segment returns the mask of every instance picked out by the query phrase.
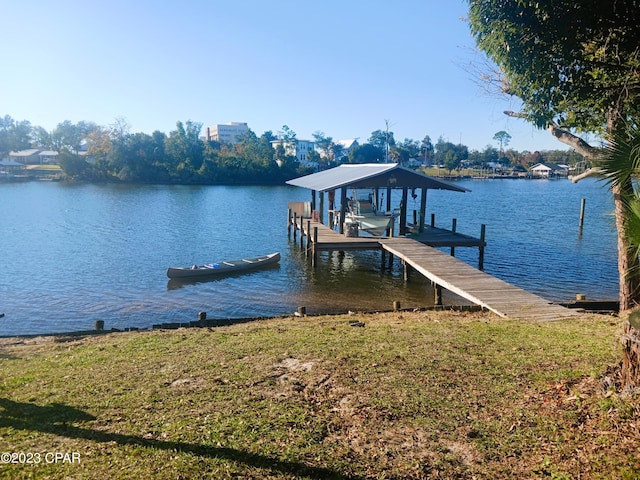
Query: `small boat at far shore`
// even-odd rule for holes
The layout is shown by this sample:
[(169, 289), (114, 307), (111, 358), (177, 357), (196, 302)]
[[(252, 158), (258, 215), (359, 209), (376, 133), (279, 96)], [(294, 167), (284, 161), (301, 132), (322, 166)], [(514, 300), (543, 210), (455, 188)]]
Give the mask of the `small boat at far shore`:
[(181, 278), (204, 277), (218, 275), (229, 274), (257, 269), (263, 266), (278, 263), (281, 257), (279, 251), (271, 254), (256, 257), (224, 261), (200, 265), (194, 265), (190, 267), (170, 267), (167, 271), (167, 276), (172, 279)]

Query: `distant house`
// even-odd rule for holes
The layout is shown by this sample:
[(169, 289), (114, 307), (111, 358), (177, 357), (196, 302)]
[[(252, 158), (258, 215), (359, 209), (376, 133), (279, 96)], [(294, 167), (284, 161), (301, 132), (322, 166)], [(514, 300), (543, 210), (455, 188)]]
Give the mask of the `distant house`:
[(568, 167), (565, 165), (560, 165), (549, 163), (539, 163), (531, 167), (531, 171), (532, 175), (538, 177), (543, 178), (560, 177), (564, 177), (568, 176)]
[(10, 159), (23, 165), (30, 165), (53, 164), (57, 163), (58, 151), (35, 149), (28, 149), (25, 150), (10, 152), (9, 157)]
[(20, 163), (24, 165), (33, 164), (40, 164), (40, 158), (38, 154), (42, 151), (39, 149), (26, 149), (28, 150), (15, 151), (9, 152), (9, 159)]
[(300, 164), (307, 167), (316, 167), (319, 165), (314, 161), (309, 161), (308, 154), (315, 149), (315, 142), (307, 140), (300, 140), (296, 139), (295, 142), (286, 142), (280, 139), (270, 141), (274, 150), (280, 145), (284, 146), (285, 154), (295, 156)]
[[(357, 140), (358, 139), (346, 139), (342, 140), (339, 140), (334, 143), (341, 145), (343, 149), (341, 155), (341, 157), (348, 157), (351, 150), (360, 145), (359, 144)], [(336, 158), (336, 161), (339, 161), (341, 159)]]
[(40, 158), (40, 163), (43, 164), (55, 164), (57, 163), (58, 151), (46, 150), (38, 153), (38, 155)]

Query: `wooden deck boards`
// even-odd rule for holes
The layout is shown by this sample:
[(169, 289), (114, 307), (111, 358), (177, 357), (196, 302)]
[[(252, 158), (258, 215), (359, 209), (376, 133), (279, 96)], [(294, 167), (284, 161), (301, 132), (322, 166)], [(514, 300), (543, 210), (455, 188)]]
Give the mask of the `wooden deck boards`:
[(421, 243), (435, 247), (475, 247), (486, 246), (486, 242), (480, 239), (467, 235), (456, 232), (450, 230), (426, 226), (423, 232), (412, 234), (408, 237)]
[(577, 311), (553, 304), (541, 297), (528, 292), (474, 268), (464, 262), (436, 249), (408, 238), (392, 238), (379, 241), (383, 248), (400, 258), (414, 269), (435, 283), (467, 300), (490, 310), (501, 316), (517, 319), (538, 320), (554, 320), (577, 315)]
[[(316, 251), (337, 250), (383, 249), (400, 258), (418, 272), (433, 282), (463, 298), (504, 317), (527, 320), (556, 320), (573, 316), (579, 314), (577, 310), (550, 303), (545, 299), (483, 272), (452, 256), (426, 244), (424, 236), (415, 239), (404, 237), (383, 238), (379, 237), (349, 237), (340, 234), (323, 224), (306, 219), (298, 220), (295, 228), (312, 240), (314, 230), (317, 226), (317, 242), (314, 246)], [(452, 232), (444, 233), (434, 231), (439, 229), (430, 232), (435, 235), (431, 244), (435, 246), (479, 246), (479, 240)]]

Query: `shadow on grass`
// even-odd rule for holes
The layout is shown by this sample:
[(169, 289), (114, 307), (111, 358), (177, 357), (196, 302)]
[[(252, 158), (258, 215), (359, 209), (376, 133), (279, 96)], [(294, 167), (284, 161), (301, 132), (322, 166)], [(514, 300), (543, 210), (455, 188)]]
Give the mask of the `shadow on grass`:
[(0, 428), (10, 428), (44, 433), (97, 442), (115, 442), (120, 445), (136, 445), (149, 448), (187, 453), (199, 456), (229, 460), (257, 468), (263, 468), (283, 473), (317, 479), (359, 480), (361, 477), (345, 475), (327, 468), (310, 466), (300, 462), (283, 461), (275, 458), (236, 449), (178, 442), (163, 441), (107, 432), (74, 426), (72, 423), (94, 421), (97, 417), (68, 405), (54, 403), (46, 406), (41, 406), (30, 403), (17, 402), (4, 398), (0, 398)]

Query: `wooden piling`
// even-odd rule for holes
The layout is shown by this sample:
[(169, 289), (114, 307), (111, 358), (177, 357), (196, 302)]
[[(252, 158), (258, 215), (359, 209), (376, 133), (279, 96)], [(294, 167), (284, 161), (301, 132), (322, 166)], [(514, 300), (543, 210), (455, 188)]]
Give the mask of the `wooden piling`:
[[(453, 218), (452, 223), (452, 232), (455, 233), (457, 228), (457, 219), (455, 218)], [(453, 245), (450, 249), (450, 254), (451, 256), (455, 256), (455, 248)]]
[(486, 225), (482, 223), (481, 227), (480, 240), (481, 240), (479, 248), (479, 253), (478, 270), (483, 271), (484, 269), (484, 257), (485, 241)]
[(583, 229), (586, 200), (585, 198), (582, 198), (581, 203), (580, 216), (579, 223), (579, 227), (581, 231)]
[(318, 228), (316, 225), (313, 230), (313, 234), (312, 253), (312, 267), (316, 268), (317, 262), (317, 254), (318, 232)]
[(297, 229), (297, 214), (298, 213), (294, 212), (293, 217), (293, 238), (294, 242), (296, 241)]

